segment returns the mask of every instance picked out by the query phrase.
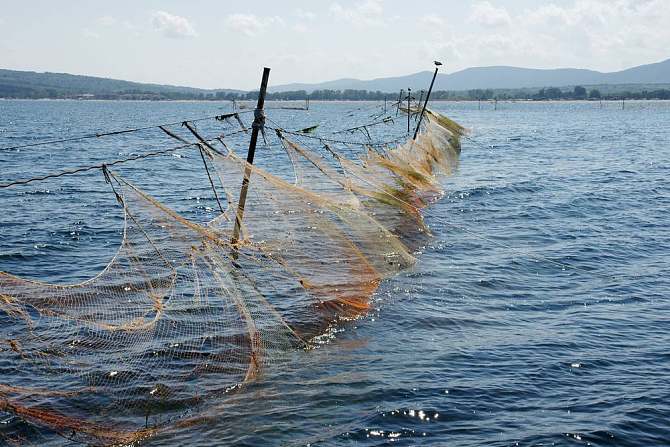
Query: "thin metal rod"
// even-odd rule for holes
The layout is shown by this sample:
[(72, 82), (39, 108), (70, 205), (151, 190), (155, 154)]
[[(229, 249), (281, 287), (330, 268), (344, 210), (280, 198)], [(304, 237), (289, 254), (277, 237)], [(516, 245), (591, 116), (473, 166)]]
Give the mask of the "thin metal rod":
[(432, 90), (438, 71), (439, 67), (436, 67), (434, 73), (429, 89), (427, 93), (417, 125), (414, 133), (413, 140), (416, 140), (422, 121)]
[(192, 124), (187, 121), (185, 121), (181, 124), (184, 126), (205, 146), (210, 150), (216, 153), (220, 153), (217, 149), (212, 146), (209, 142), (202, 137), (192, 125)]
[[(245, 169), (235, 221), (231, 243), (235, 247), (239, 240), (240, 230), (244, 212), (251, 173), (251, 166), (253, 163), (256, 146), (259, 133), (263, 124), (263, 120), (262, 116), (270, 71), (270, 68), (264, 66), (262, 78), (255, 114), (247, 157), (247, 165)], [(234, 250), (233, 255), (234, 259), (237, 259), (238, 253)]]
[(188, 141), (172, 132), (170, 130), (163, 126), (159, 126), (160, 129), (168, 135), (173, 138), (176, 139), (181, 142), (186, 144), (190, 143)]
[(211, 176), (205, 157), (203, 151), (202, 146), (199, 146), (199, 152), (205, 168), (209, 181), (211, 187), (213, 192), (220, 211), (222, 214), (225, 212), (220, 201), (219, 197)]

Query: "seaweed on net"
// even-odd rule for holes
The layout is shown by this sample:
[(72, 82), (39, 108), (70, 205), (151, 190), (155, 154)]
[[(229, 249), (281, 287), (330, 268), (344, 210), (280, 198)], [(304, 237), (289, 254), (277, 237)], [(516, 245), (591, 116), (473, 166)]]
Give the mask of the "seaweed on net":
[(231, 150), (224, 154), (203, 147), (223, 186), (230, 207), (246, 173), (251, 179), (239, 241), (231, 245), (234, 221), (229, 209), (204, 227), (185, 219), (114, 172), (108, 175), (125, 215), (123, 241), (116, 255), (99, 275), (79, 284), (57, 285), (24, 279), (0, 271), (0, 409), (75, 440), (98, 444), (130, 443), (152, 436), (164, 428), (194, 424), (207, 411), (225, 404), (225, 399), (284, 358), (285, 353), (304, 347), (334, 321), (364, 315), (382, 280), (414, 265), (413, 251), (430, 235), (420, 212), (442, 193), (440, 178), (456, 169), (463, 127), (429, 110), (423, 132), (415, 139), (381, 155), (371, 151), (352, 161), (328, 147), (335, 160), (328, 160), (300, 144), (280, 136), (297, 172), (295, 185), (248, 163)]

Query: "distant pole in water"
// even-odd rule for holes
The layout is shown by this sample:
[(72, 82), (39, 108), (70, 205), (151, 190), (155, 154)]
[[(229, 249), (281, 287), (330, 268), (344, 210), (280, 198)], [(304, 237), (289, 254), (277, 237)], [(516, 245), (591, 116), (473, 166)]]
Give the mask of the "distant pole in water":
[(233, 258), (237, 260), (238, 254), (236, 246), (239, 240), (240, 229), (243, 216), (251, 173), (251, 166), (253, 163), (258, 136), (264, 120), (263, 111), (269, 76), (270, 68), (264, 67), (257, 104), (254, 115), (254, 119), (247, 157), (247, 165), (245, 169), (235, 221), (232, 238), (231, 239), (231, 245), (236, 249), (233, 253)]
[(408, 88), (407, 105), (407, 133), (411, 132), (410, 131), (411, 107), (411, 102), (410, 104), (411, 98), (411, 88)]
[(481, 98), (479, 98), (478, 101), (478, 110), (481, 110)]
[(625, 98), (622, 98), (622, 110), (626, 109), (625, 108)]
[(399, 112), (399, 108), (401, 103), (404, 90), (405, 89), (401, 89), (398, 99), (397, 104), (396, 118), (398, 116)]
[(305, 101), (306, 99), (306, 107), (305, 105), (306, 110), (309, 110), (309, 95), (307, 95)]
[(413, 140), (415, 140), (418, 134), (426, 108), (438, 72), (439, 67), (443, 64), (438, 61), (434, 61), (435, 66), (435, 70), (422, 108), (416, 128), (414, 133)]
[[(424, 92), (424, 90), (421, 90), (420, 93), (420, 97), (418, 103), (419, 107), (420, 106), (423, 98)], [(415, 117), (415, 122), (418, 121), (418, 114), (416, 114)]]
[(384, 114), (388, 113), (387, 112), (387, 97), (385, 94), (384, 99)]
[(497, 110), (498, 99), (496, 97), (494, 100), (494, 110)]

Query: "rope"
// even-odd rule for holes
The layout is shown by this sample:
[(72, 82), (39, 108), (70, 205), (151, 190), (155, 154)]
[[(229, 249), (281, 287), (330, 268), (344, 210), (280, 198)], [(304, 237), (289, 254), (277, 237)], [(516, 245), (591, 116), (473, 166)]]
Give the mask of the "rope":
[(151, 157), (164, 155), (178, 150), (198, 145), (199, 143), (190, 143), (158, 151), (155, 151), (122, 159), (119, 159), (94, 165), (85, 166), (70, 170), (66, 170), (37, 177), (18, 180), (8, 183), (0, 184), (0, 188), (6, 188), (17, 185), (22, 185), (38, 181), (42, 181), (47, 179), (60, 177), (103, 168), (103, 166), (111, 166), (134, 161)]
[[(171, 126), (183, 124), (183, 120), (181, 121), (155, 125), (150, 125), (142, 127), (111, 131), (100, 132), (76, 137), (38, 142), (0, 148), (0, 151), (6, 151), (37, 146), (61, 143), (78, 141), (95, 138), (141, 131), (157, 128), (164, 126)], [(222, 121), (229, 117), (233, 117), (240, 113), (244, 113), (253, 112), (250, 110), (228, 114), (224, 114), (205, 117), (188, 120), (190, 122), (196, 122), (214, 119)]]
[[(164, 155), (182, 149), (199, 145), (203, 143), (209, 143), (218, 141), (224, 144), (221, 136), (199, 142), (189, 143), (182, 138), (175, 135), (160, 126), (158, 126), (170, 136), (186, 143), (186, 144), (162, 150), (149, 152), (131, 157), (101, 163), (101, 164), (86, 166), (70, 170), (66, 170), (54, 173), (48, 174), (44, 176), (18, 180), (3, 184), (0, 184), (0, 189), (17, 185), (21, 185), (43, 180), (65, 176), (102, 168), (104, 165), (111, 166), (157, 156)], [(231, 136), (248, 131), (245, 128), (227, 135)], [(217, 153), (216, 149), (213, 150)]]
[[(279, 124), (254, 109), (241, 112), (204, 117), (186, 121), (182, 121), (136, 128), (105, 132), (64, 139), (54, 140), (0, 148), (0, 151), (5, 151), (50, 144), (76, 141), (158, 128), (170, 136), (184, 142), (185, 140), (168, 131), (165, 126), (184, 125), (201, 141), (197, 143), (186, 143), (182, 145), (162, 150), (150, 152), (143, 154), (93, 165), (85, 166), (70, 170), (66, 170), (41, 176), (18, 180), (7, 183), (0, 184), (0, 189), (18, 185), (23, 185), (35, 182), (69, 175), (73, 175), (97, 169), (101, 169), (105, 166), (111, 166), (157, 156), (165, 155), (175, 151), (196, 145), (203, 144), (211, 148), (209, 143), (220, 139), (218, 137), (206, 141), (196, 133), (188, 123), (214, 119), (222, 121), (233, 116), (240, 122), (238, 113), (254, 113), (254, 122), (252, 126), (256, 126), (282, 132), (303, 138), (307, 138), (320, 141), (322, 144), (326, 142), (348, 145), (356, 145), (366, 147), (383, 147), (404, 140), (405, 136), (384, 142), (375, 142), (371, 141), (367, 143), (334, 139), (312, 135), (307, 135), (293, 131), (265, 126), (265, 118), (277, 125)], [(243, 132), (249, 132), (241, 123), (242, 129), (226, 136), (231, 136)], [(217, 202), (221, 205), (217, 196)]]
[(394, 118), (390, 116), (389, 116), (379, 121), (375, 121), (370, 123), (349, 128), (332, 132), (332, 134), (336, 134), (348, 132), (352, 132), (356, 130), (382, 124), (394, 123)]
[(257, 129), (261, 134), (265, 145), (267, 145), (267, 142), (265, 130), (265, 123), (266, 117), (263, 109), (256, 108), (254, 111), (254, 120), (252, 124), (252, 129)]
[(406, 135), (395, 139), (384, 142), (360, 142), (340, 140), (323, 137), (312, 135), (303, 134), (295, 131), (290, 131), (285, 129), (266, 126), (269, 129), (277, 131), (278, 130), (285, 133), (301, 137), (313, 139), (318, 140), (323, 143), (323, 142), (338, 143), (338, 144), (366, 146), (385, 146), (399, 142), (407, 139)]

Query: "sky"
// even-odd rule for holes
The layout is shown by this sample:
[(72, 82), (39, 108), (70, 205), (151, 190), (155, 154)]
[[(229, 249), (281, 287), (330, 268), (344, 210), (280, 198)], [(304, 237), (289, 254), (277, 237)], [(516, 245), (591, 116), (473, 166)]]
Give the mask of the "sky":
[(232, 88), (248, 90), (258, 88), (263, 65), (271, 67), (270, 85), (298, 82), (317, 82), (345, 78), (373, 79), (379, 77), (398, 76), (432, 69), (432, 60), (444, 61), (443, 72), (448, 73), (475, 66), (508, 65), (536, 68), (585, 68), (603, 71), (613, 71), (670, 58), (670, 0), (400, 0), (268, 0), (242, 1), (214, 0), (118, 0), (110, 1), (58, 0), (0, 0), (0, 68), (71, 73), (206, 88)]

